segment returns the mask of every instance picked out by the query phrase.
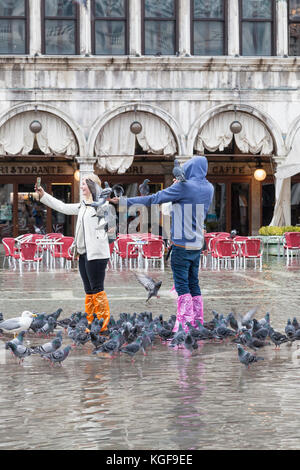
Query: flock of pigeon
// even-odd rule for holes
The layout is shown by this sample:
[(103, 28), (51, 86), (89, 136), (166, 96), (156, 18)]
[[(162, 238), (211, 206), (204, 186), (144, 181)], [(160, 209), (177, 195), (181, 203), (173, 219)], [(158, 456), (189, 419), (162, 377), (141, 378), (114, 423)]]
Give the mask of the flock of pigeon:
[[(229, 341), (237, 344), (238, 358), (240, 362), (249, 368), (250, 364), (265, 359), (255, 354), (272, 342), (277, 350), (284, 343), (300, 340), (300, 326), (296, 318), (288, 320), (285, 330), (285, 334), (275, 331), (270, 322), (270, 313), (260, 320), (253, 318), (258, 308), (254, 308), (243, 316), (230, 313), (227, 317), (214, 311), (212, 320), (201, 324), (198, 320), (196, 328), (189, 322), (185, 328), (181, 325), (176, 333), (172, 332), (176, 318), (175, 314), (165, 321), (162, 314), (153, 319), (152, 312), (147, 311), (137, 314), (121, 313), (118, 321), (111, 316), (107, 331), (101, 333), (103, 322), (95, 316), (93, 321), (89, 328), (86, 314), (79, 312), (73, 313), (69, 318), (59, 319), (62, 309), (48, 315), (44, 314), (36, 314), (26, 311), (19, 317), (5, 320), (0, 313), (0, 334), (14, 333), (14, 338), (6, 342), (5, 347), (22, 363), (27, 356), (37, 354), (46, 359), (53, 365), (57, 363), (61, 365), (73, 348), (90, 343), (94, 347), (92, 354), (98, 355), (104, 353), (109, 354), (112, 358), (121, 353), (129, 355), (134, 363), (134, 356), (141, 350), (145, 356), (147, 348), (152, 348), (157, 338), (172, 348), (184, 348), (192, 354), (198, 347), (198, 341), (220, 342)], [(24, 343), (24, 338), (28, 333), (46, 337), (53, 335), (53, 339), (34, 347), (27, 347)], [(62, 346), (63, 340), (63, 330), (65, 335), (73, 341), (73, 345)], [(252, 349), (253, 353), (246, 349)]]

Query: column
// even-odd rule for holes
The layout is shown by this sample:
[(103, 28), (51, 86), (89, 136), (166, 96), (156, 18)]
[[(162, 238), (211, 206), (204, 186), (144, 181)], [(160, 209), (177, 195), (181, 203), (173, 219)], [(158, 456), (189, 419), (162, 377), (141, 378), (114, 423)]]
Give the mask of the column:
[(276, 29), (277, 33), (276, 38), (276, 56), (286, 56), (289, 54), (288, 47), (288, 7), (287, 0), (277, 0), (276, 5)]
[(41, 4), (40, 0), (29, 0), (29, 55), (41, 54), (42, 50), (41, 31)]
[(179, 0), (178, 22), (178, 26), (177, 30), (179, 35), (179, 39), (178, 46), (179, 50), (178, 51), (180, 55), (191, 54), (191, 15), (190, 0)]
[(129, 19), (128, 17), (129, 25), (129, 55), (140, 56), (142, 53), (142, 44), (141, 37), (142, 31), (141, 24), (142, 18), (141, 20), (142, 15), (141, 6), (141, 0), (129, 0)]
[[(76, 157), (77, 162), (79, 163), (80, 179), (80, 187), (81, 185), (82, 179), (91, 173), (94, 173), (94, 165), (96, 161), (97, 160), (93, 157)], [(82, 200), (82, 192), (80, 188), (80, 200)]]
[(82, 4), (80, 4), (80, 54), (83, 55), (92, 54), (91, 39), (91, 1), (89, 0), (87, 2), (87, 8)]
[(228, 56), (236, 56), (240, 54), (240, 49), (239, 26), (239, 0), (231, 0), (227, 2), (228, 6)]

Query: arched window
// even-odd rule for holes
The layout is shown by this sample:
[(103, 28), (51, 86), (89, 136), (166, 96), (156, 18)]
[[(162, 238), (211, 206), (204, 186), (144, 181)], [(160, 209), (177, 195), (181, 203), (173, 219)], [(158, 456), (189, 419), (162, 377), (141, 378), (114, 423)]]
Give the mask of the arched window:
[(28, 54), (28, 0), (0, 0), (0, 54)]
[(42, 0), (42, 19), (43, 23), (42, 48), (44, 54), (52, 55), (74, 55), (79, 53), (79, 5), (72, 0)]
[(275, 2), (272, 0), (240, 0), (240, 33), (241, 55), (246, 56), (270, 56), (275, 54)]
[(289, 55), (294, 56), (300, 56), (300, 0), (289, 0)]
[(92, 34), (93, 54), (98, 55), (124, 55), (128, 54), (128, 0), (92, 0)]
[(193, 55), (213, 56), (218, 55), (225, 55), (227, 52), (226, 42), (227, 30), (226, 18), (227, 14), (227, 0), (214, 0), (214, 2), (206, 0), (191, 0), (191, 16), (192, 20), (191, 35), (191, 50)]
[(142, 0), (142, 22), (143, 26), (142, 43), (143, 55), (174, 55), (178, 49), (177, 18), (177, 0)]

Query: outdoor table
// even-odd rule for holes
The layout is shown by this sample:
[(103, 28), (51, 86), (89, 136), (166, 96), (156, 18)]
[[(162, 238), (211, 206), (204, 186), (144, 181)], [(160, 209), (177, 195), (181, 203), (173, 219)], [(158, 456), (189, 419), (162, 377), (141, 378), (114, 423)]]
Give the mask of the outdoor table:
[(149, 241), (136, 239), (136, 240), (132, 242), (128, 242), (126, 245), (126, 264), (128, 267), (128, 246), (130, 245), (137, 246), (138, 250), (138, 267), (142, 266), (142, 247), (147, 244), (149, 243), (147, 242)]
[(277, 254), (279, 258), (280, 256), (280, 248), (283, 243), (283, 241), (284, 237), (280, 235), (276, 235), (272, 236), (254, 236), (249, 238), (260, 238), (266, 247), (267, 257), (269, 254), (269, 244), (275, 242), (277, 243)]
[(44, 248), (46, 248), (46, 263), (47, 269), (49, 266), (49, 253), (52, 246), (56, 245), (60, 246), (60, 250), (61, 252), (61, 247), (63, 244), (64, 243), (56, 239), (45, 238), (43, 239), (39, 239), (34, 242), (38, 245), (40, 245)]

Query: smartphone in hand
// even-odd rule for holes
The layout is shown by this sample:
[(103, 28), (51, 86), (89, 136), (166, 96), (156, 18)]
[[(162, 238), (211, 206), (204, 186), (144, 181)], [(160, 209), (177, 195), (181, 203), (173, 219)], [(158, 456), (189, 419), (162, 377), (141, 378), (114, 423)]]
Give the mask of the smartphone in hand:
[(38, 190), (41, 186), (41, 177), (37, 177), (36, 183), (36, 187)]

